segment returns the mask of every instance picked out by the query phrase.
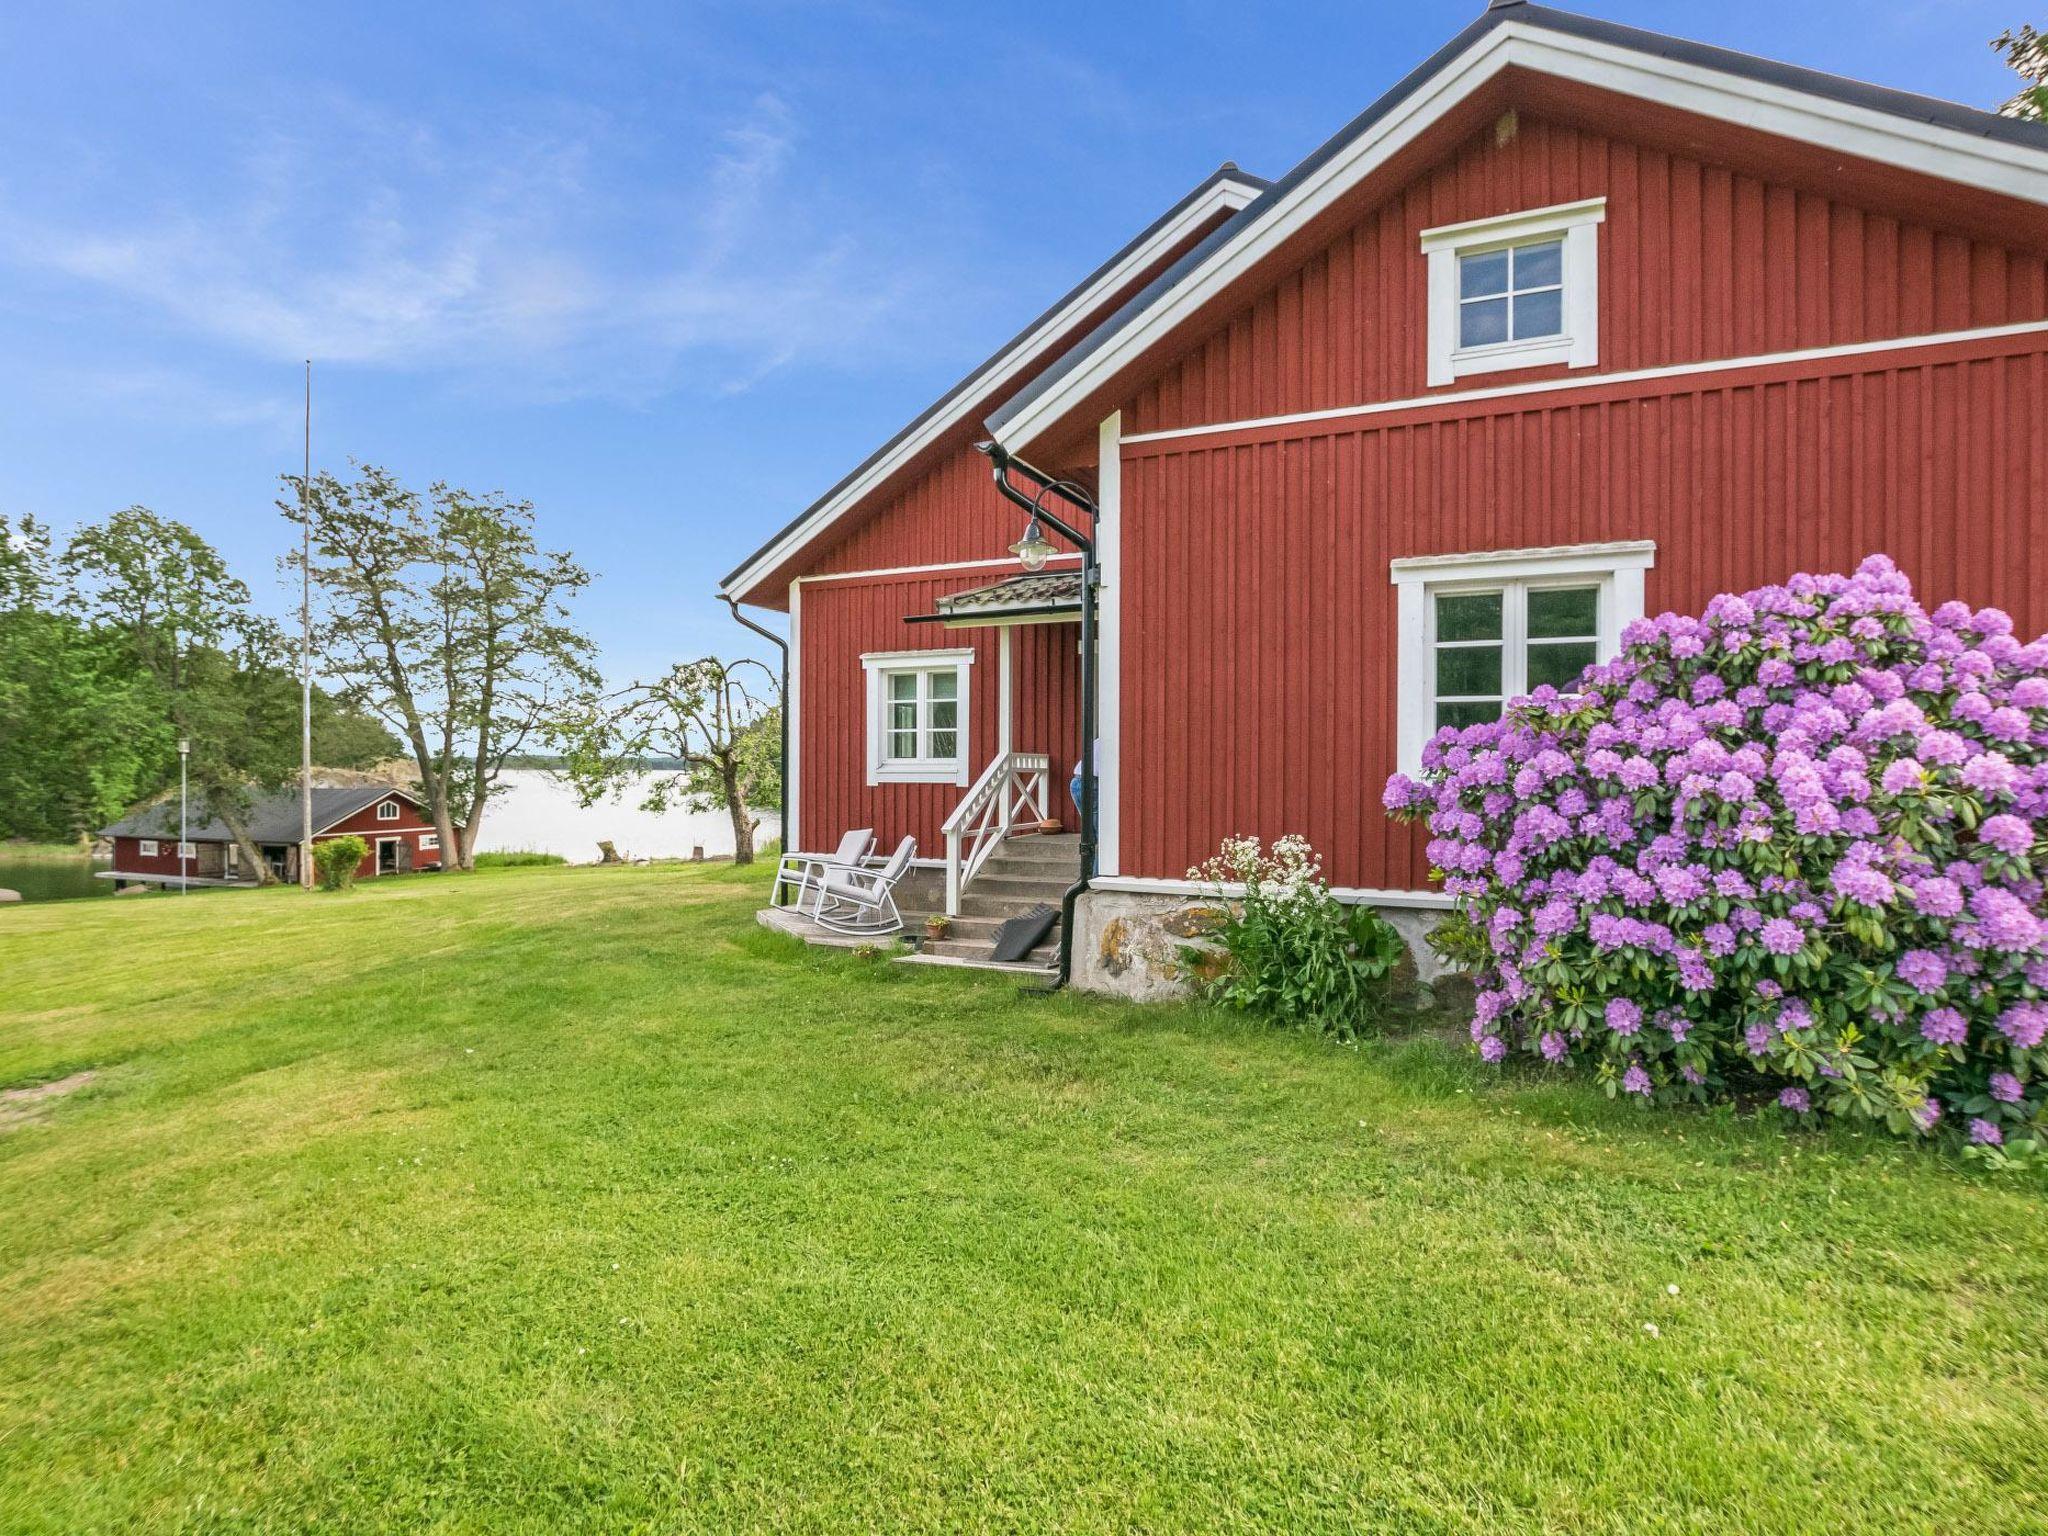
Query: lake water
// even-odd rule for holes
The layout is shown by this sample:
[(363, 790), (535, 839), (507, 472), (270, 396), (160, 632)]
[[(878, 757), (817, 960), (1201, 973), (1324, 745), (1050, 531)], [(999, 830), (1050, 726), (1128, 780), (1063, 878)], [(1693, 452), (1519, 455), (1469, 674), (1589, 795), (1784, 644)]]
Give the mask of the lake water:
[(94, 871), (108, 866), (88, 859), (36, 858), (10, 858), (4, 848), (0, 846), (0, 888), (18, 891), (27, 902), (111, 896), (114, 882), (94, 878)]
[[(690, 858), (693, 848), (702, 847), (706, 857), (728, 856), (734, 851), (730, 818), (724, 810), (696, 813), (678, 809), (658, 816), (638, 808), (646, 790), (646, 780), (638, 781), (621, 797), (581, 808), (574, 791), (544, 769), (509, 770), (502, 779), (511, 789), (492, 800), (484, 816), (477, 851), (534, 851), (558, 854), (575, 863), (596, 862), (599, 841), (611, 840), (623, 858)], [(755, 833), (757, 849), (776, 836), (777, 824), (772, 806), (766, 813), (755, 812), (761, 824)]]

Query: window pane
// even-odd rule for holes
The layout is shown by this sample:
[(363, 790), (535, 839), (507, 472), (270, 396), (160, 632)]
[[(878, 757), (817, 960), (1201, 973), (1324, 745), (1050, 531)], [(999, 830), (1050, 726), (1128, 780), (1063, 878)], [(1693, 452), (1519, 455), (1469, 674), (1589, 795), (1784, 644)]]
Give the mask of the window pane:
[(1460, 298), (1472, 298), (1503, 294), (1508, 290), (1509, 251), (1496, 251), (1460, 257)]
[(890, 706), (890, 729), (895, 730), (915, 730), (918, 709), (914, 701), (905, 702), (893, 702)]
[(895, 700), (915, 700), (917, 692), (917, 674), (908, 672), (889, 673), (889, 697)]
[(1514, 336), (1516, 340), (1562, 334), (1562, 290), (1553, 290), (1519, 295), (1514, 299)]
[(1519, 290), (1561, 283), (1561, 263), (1562, 241), (1554, 240), (1516, 248), (1514, 252), (1514, 287)]
[(1528, 633), (1531, 638), (1562, 637), (1580, 638), (1598, 636), (1598, 587), (1531, 590), (1527, 598)]
[(949, 700), (957, 697), (957, 673), (949, 670), (933, 672), (930, 677), (930, 697), (935, 700), (945, 699)]
[(1487, 299), (1463, 304), (1461, 308), (1460, 346), (1465, 347), (1490, 345), (1508, 340), (1507, 299)]
[(916, 734), (914, 730), (892, 730), (889, 736), (888, 757), (895, 759), (914, 759), (917, 755)]
[(1502, 593), (1493, 592), (1439, 596), (1436, 600), (1436, 640), (1443, 641), (1502, 639)]
[(950, 699), (932, 701), (930, 709), (930, 722), (933, 729), (954, 729), (957, 725), (957, 701)]
[(943, 730), (936, 729), (932, 732), (930, 756), (934, 759), (942, 760), (955, 758), (958, 754), (957, 741), (957, 733), (951, 729)]
[(1449, 726), (1461, 727), (1489, 722), (1499, 718), (1500, 706), (1496, 703), (1445, 703), (1437, 705), (1436, 720), (1438, 728)]
[(1437, 681), (1435, 693), (1439, 696), (1499, 696), (1502, 692), (1502, 672), (1503, 650), (1498, 646), (1440, 648), (1437, 652)]
[(1547, 683), (1562, 690), (1569, 690), (1586, 667), (1592, 665), (1596, 658), (1596, 645), (1593, 641), (1532, 644), (1528, 650), (1527, 673), (1528, 686), (1532, 689)]

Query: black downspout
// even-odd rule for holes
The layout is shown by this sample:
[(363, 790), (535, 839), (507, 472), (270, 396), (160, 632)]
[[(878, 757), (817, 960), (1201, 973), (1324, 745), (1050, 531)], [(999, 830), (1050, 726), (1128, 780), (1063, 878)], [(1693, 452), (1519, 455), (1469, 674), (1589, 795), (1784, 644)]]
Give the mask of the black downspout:
[[(1079, 486), (1047, 476), (991, 441), (976, 445), (992, 461), (995, 484), (1000, 493), (1073, 544), (1082, 556), (1081, 652), (1082, 662), (1082, 740), (1080, 758), (1081, 800), (1080, 877), (1063, 893), (1060, 948), (1056, 987), (1068, 986), (1071, 977), (1077, 901), (1095, 878), (1097, 858), (1097, 787), (1094, 752), (1097, 729), (1097, 660), (1095, 646), (1097, 570), (1093, 526), (1099, 510)], [(1047, 494), (1056, 495), (1089, 516), (1091, 532), (1085, 535), (1043, 506)], [(1040, 487), (1037, 497), (1027, 497), (1008, 481), (1012, 467)]]
[[(741, 613), (737, 599), (721, 591), (718, 596), (727, 604), (735, 621), (774, 644), (781, 654), (779, 716), (780, 731), (779, 762), (778, 838), (784, 855), (791, 852), (787, 809), (791, 766), (788, 760), (790, 723), (789, 712), (790, 653), (788, 641)], [(781, 886), (779, 881), (775, 888), (779, 893)]]

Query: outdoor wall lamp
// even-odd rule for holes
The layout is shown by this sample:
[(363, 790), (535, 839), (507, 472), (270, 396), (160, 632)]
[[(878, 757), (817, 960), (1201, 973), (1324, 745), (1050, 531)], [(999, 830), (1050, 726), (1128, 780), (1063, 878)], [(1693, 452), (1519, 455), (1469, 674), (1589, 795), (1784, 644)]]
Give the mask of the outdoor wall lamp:
[(1036, 572), (1042, 570), (1056, 550), (1054, 545), (1047, 539), (1038, 517), (1034, 511), (1023, 537), (1008, 547), (1027, 571)]

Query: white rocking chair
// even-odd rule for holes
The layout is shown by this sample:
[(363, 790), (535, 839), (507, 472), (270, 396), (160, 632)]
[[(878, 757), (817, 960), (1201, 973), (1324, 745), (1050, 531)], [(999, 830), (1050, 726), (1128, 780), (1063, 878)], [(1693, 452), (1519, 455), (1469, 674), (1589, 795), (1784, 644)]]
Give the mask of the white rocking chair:
[(800, 908), (806, 893), (817, 889), (827, 870), (835, 868), (859, 868), (873, 852), (876, 840), (873, 829), (857, 829), (845, 833), (832, 855), (797, 853), (785, 854), (780, 861), (771, 898), (771, 906), (780, 906), (785, 888), (794, 892), (794, 904)]
[(876, 937), (892, 935), (902, 930), (903, 922), (892, 892), (908, 869), (917, 847), (915, 837), (906, 836), (883, 866), (877, 869), (836, 867), (827, 870), (821, 880), (812, 916), (820, 926), (847, 936)]

